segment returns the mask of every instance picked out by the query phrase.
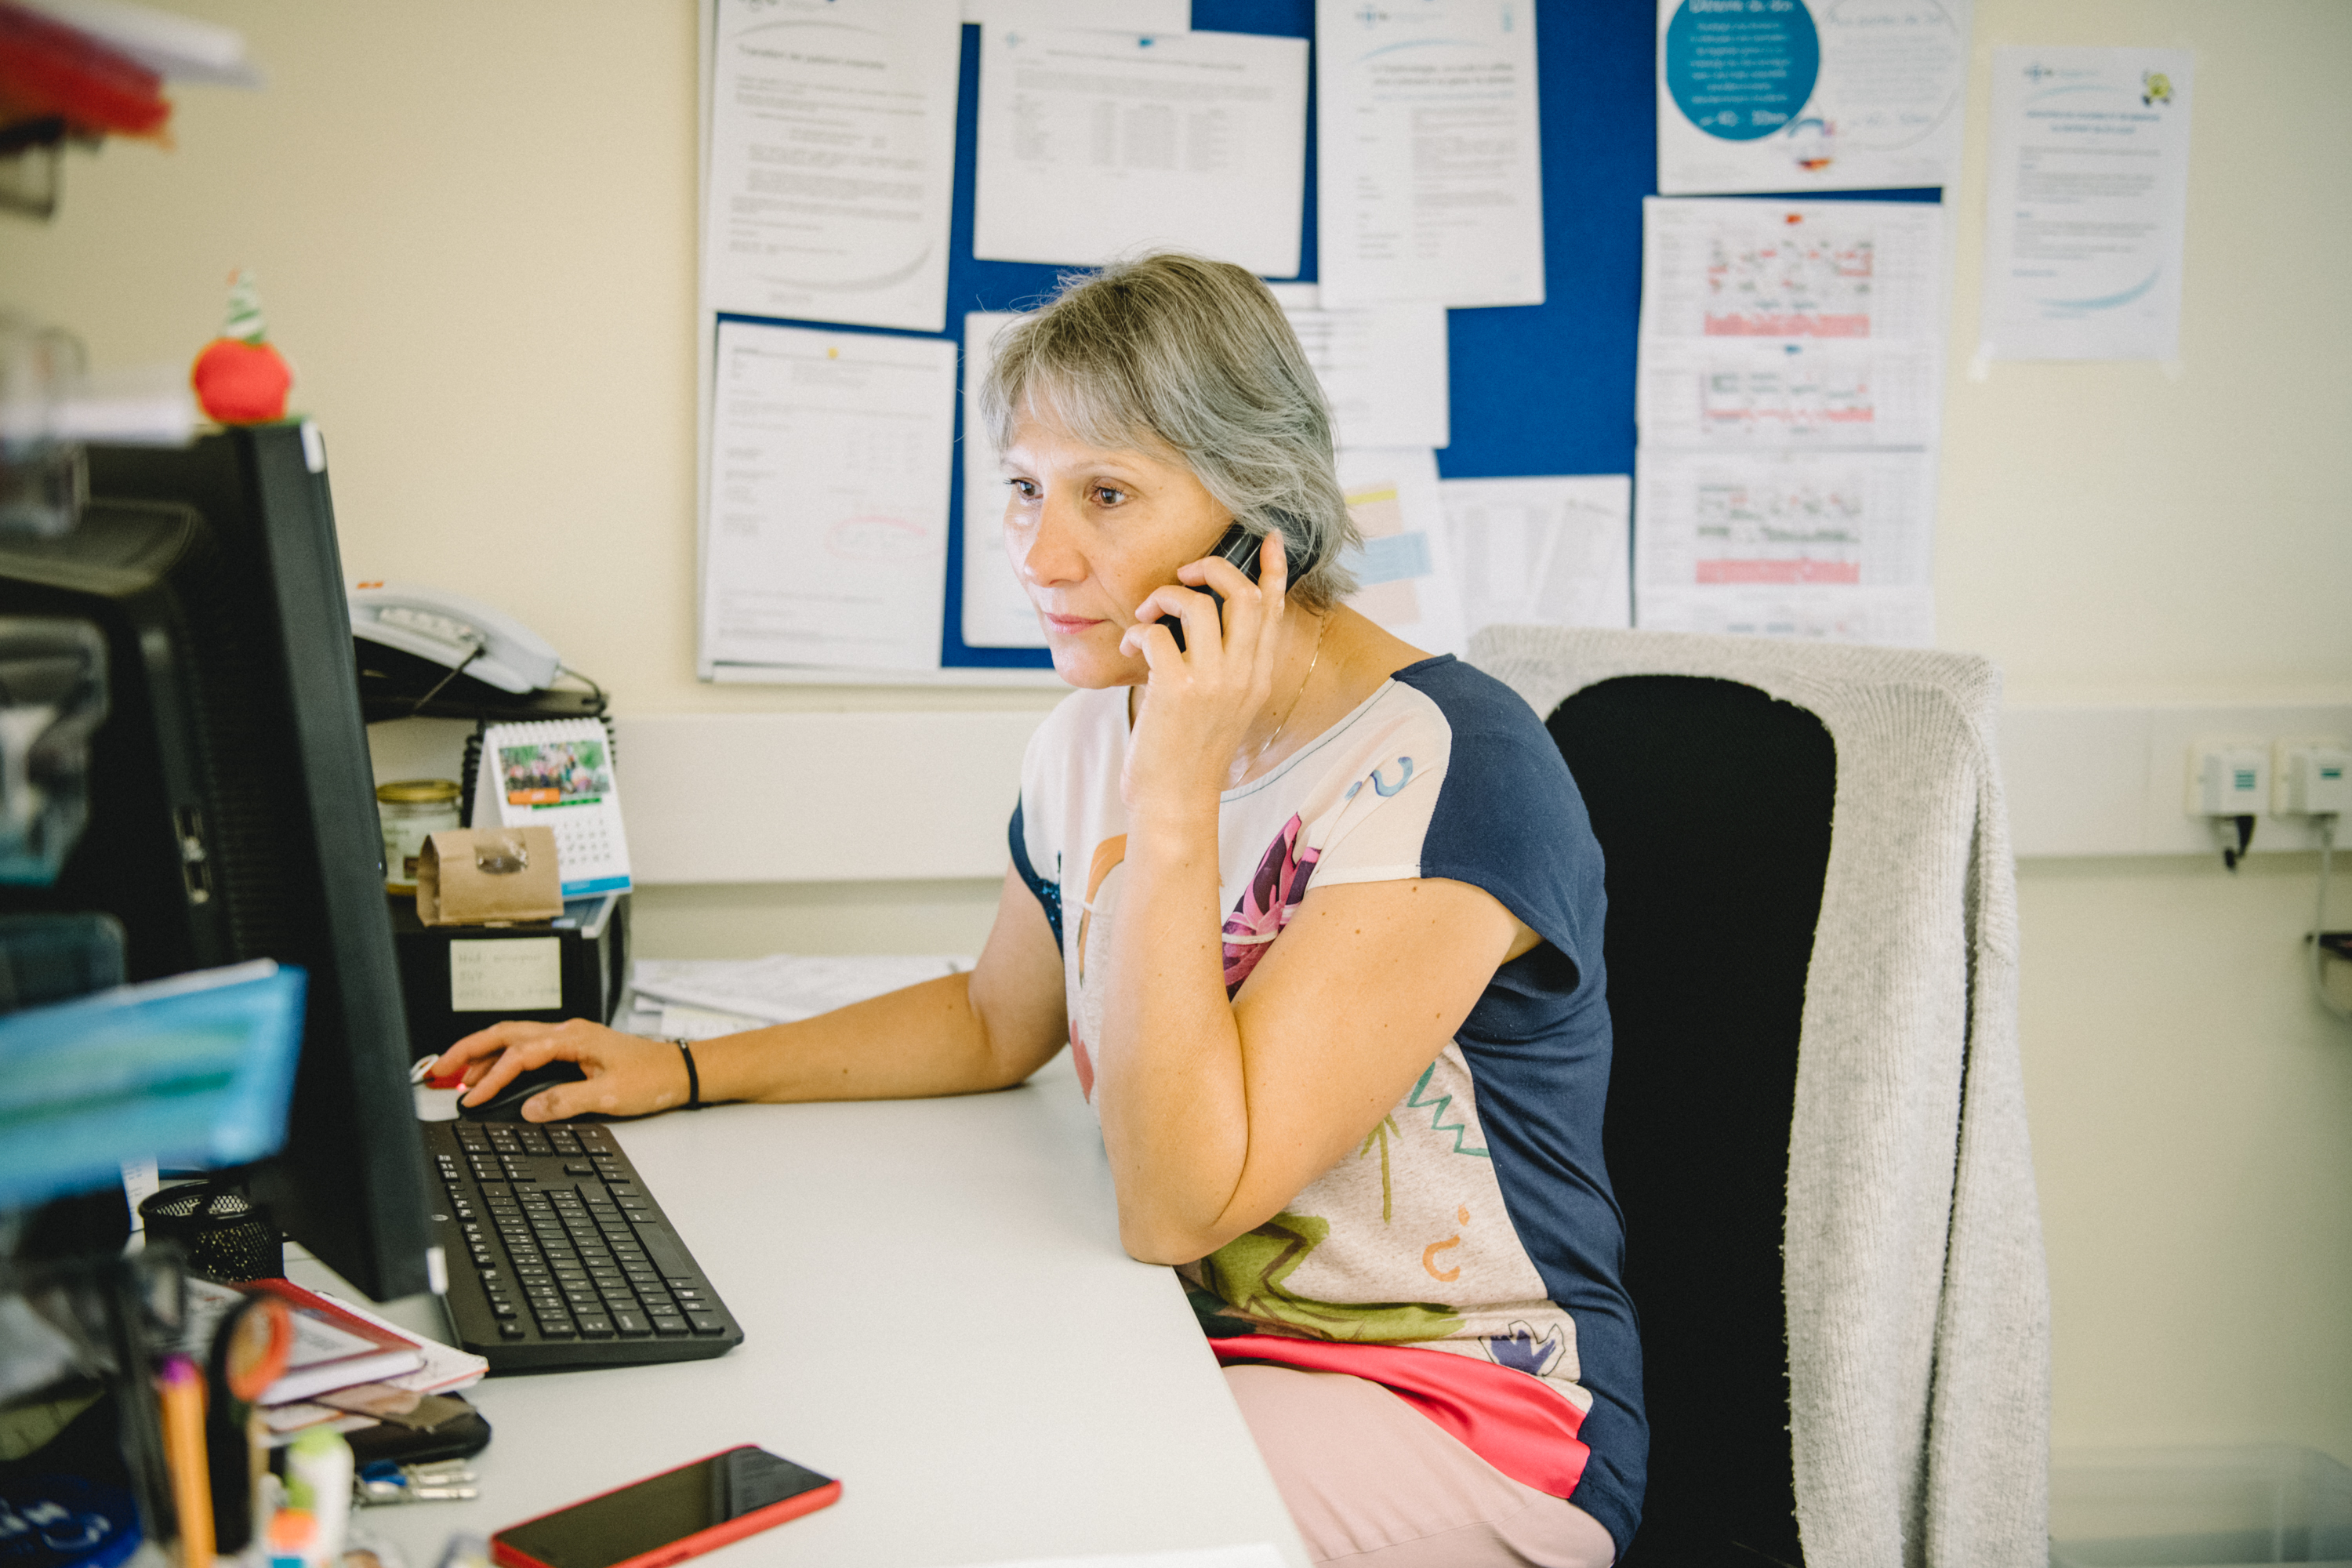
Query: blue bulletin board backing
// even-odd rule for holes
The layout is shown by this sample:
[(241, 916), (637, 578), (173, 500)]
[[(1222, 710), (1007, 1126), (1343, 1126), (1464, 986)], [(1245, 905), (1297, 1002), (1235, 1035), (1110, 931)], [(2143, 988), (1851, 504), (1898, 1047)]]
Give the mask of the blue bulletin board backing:
[[(1635, 443), (1634, 400), (1642, 256), (1642, 199), (1655, 194), (1655, 9), (1646, 0), (1536, 0), (1547, 302), (1539, 306), (1454, 310), (1448, 313), (1452, 444), (1436, 454), (1442, 478), (1632, 473)], [(960, 342), (965, 313), (1028, 309), (1050, 295), (1066, 268), (972, 258), (981, 29), (962, 28), (946, 336)], [(959, 403), (940, 663), (949, 669), (1049, 669), (1045, 650), (969, 647), (960, 636), (965, 535), (961, 516), (964, 444)], [(1192, 0), (1194, 30), (1312, 37), (1313, 0)], [(1310, 67), (1300, 281), (1318, 279), (1315, 106)], [(1802, 193), (1802, 199), (1940, 200), (1939, 189)], [(718, 321), (776, 321), (721, 313)]]

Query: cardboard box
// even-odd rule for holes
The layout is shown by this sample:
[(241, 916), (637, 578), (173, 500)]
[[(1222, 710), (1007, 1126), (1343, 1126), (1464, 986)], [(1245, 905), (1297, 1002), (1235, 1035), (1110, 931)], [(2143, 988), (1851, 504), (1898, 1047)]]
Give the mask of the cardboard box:
[(560, 918), (563, 910), (555, 837), (550, 826), (448, 828), (427, 836), (418, 858), (414, 910), (422, 925), (503, 925)]

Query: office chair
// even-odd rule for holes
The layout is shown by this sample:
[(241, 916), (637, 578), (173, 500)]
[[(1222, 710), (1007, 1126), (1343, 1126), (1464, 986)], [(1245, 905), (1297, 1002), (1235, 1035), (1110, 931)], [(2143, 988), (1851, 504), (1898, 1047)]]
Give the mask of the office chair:
[(1500, 627), (1478, 633), (1470, 658), (1515, 688), (1545, 720), (1581, 791), (1608, 866), (1604, 959), (1615, 1037), (1604, 1146), (1628, 1232), (1626, 1281), (1641, 1318), (1652, 1447), (1644, 1519), (1624, 1568), (1882, 1568), (1968, 1563), (2039, 1568), (2047, 1562), (2048, 1301), (2016, 1044), (2014, 881), (1992, 742), (1998, 677), (1984, 659), (1950, 654), (1636, 632)]

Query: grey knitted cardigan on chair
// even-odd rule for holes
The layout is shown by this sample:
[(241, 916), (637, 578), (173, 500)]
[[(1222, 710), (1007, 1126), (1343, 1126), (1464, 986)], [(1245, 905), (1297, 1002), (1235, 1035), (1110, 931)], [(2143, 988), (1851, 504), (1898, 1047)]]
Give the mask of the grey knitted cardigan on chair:
[(1800, 1024), (1783, 1237), (1791, 1453), (1798, 1525), (1808, 1568), (1980, 1564), (2038, 1568), (2047, 1563), (2048, 1296), (2018, 1050), (2016, 889), (1994, 744), (1999, 676), (1987, 660), (1956, 654), (1640, 632), (1499, 627), (1477, 635), (1471, 661), (1509, 684), (1545, 719), (1581, 689), (1622, 676), (1685, 675), (1741, 683), (1814, 714), (1835, 744), (1832, 835)]

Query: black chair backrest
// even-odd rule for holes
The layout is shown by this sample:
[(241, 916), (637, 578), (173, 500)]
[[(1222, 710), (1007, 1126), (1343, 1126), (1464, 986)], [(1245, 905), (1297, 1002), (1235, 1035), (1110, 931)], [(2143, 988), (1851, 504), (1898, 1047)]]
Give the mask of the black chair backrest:
[(1794, 1512), (1781, 1256), (1790, 1133), (1803, 996), (1830, 845), (1835, 780), (1834, 743), (1814, 714), (1740, 683), (1680, 675), (1603, 680), (1568, 698), (1547, 721), (1584, 798), (1607, 863), (1605, 954), (1615, 1045), (1604, 1131), (1606, 1160), (1627, 1225), (1627, 1285), (1640, 1315), (1652, 1447), (1644, 1519), (1624, 1568), (1709, 1568), (1802, 1563)]

